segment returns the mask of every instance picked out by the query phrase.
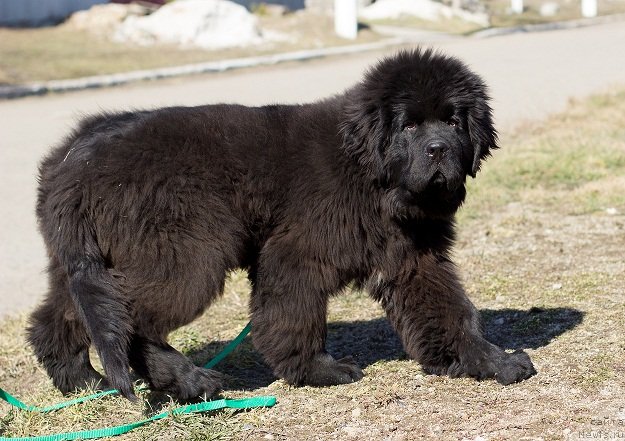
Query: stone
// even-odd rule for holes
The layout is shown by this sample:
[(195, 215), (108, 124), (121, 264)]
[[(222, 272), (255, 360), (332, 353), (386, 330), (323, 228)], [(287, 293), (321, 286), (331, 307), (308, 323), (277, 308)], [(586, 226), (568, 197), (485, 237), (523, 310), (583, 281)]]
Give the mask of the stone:
[(149, 13), (150, 9), (137, 4), (117, 4), (111, 3), (109, 4), (103, 4), (95, 5), (86, 10), (75, 12), (66, 21), (64, 25), (77, 30), (86, 31), (97, 34), (103, 35), (111, 32), (126, 19), (131, 16), (143, 16)]
[(144, 17), (129, 17), (118, 27), (114, 38), (118, 41), (128, 41), (143, 45), (162, 44), (170, 44), (186, 47), (197, 47), (207, 49), (219, 49), (259, 44), (263, 42), (257, 18), (244, 7), (228, 0), (177, 0), (164, 5), (152, 14)]
[(476, 23), (482, 26), (488, 26), (490, 22), (488, 15), (484, 13), (473, 13), (463, 9), (453, 8), (444, 4), (430, 0), (379, 0), (369, 6), (362, 9), (360, 15), (363, 19), (373, 20), (398, 19), (406, 16), (410, 16), (430, 21), (438, 21), (442, 18), (449, 18), (456, 17), (466, 21)]

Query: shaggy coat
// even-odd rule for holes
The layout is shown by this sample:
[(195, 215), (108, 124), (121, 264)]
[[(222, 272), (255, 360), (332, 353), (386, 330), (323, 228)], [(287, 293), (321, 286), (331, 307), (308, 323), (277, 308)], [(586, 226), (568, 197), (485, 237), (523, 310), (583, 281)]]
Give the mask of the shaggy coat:
[[(222, 292), (227, 272), (237, 268), (247, 269), (252, 286), (250, 306), (254, 345), (277, 375), (292, 384), (327, 385), (354, 382), (364, 375), (351, 357), (336, 360), (325, 351), (327, 299), (355, 281), (383, 305), (407, 352), (430, 373), (495, 379), (503, 384), (520, 381), (536, 373), (525, 352), (508, 353), (486, 341), (479, 330), (477, 311), (466, 296), (449, 253), (454, 241), (454, 214), (464, 200), (466, 176), (474, 176), (497, 141), (484, 82), (458, 60), (430, 51), (412, 50), (384, 59), (368, 71), (361, 82), (341, 95), (309, 104), (250, 107), (226, 104), (101, 114), (84, 119), (75, 131), (41, 162), (37, 214), (49, 255), (49, 294), (31, 317), (28, 339), (56, 386), (64, 393), (101, 380), (133, 399), (130, 367), (154, 388), (184, 399), (213, 394), (221, 386), (217, 372), (197, 367), (167, 343), (169, 332), (196, 319)], [(91, 367), (88, 351), (90, 344), (94, 344), (105, 370), (106, 381)]]

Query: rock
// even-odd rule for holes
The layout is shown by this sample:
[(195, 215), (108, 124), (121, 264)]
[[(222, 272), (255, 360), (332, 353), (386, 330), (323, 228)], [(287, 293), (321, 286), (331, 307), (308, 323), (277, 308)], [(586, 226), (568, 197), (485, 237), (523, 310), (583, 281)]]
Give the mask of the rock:
[(129, 17), (118, 27), (114, 38), (118, 41), (127, 41), (143, 45), (162, 44), (172, 44), (187, 47), (193, 46), (208, 49), (217, 49), (246, 46), (262, 43), (263, 39), (259, 27), (257, 18), (244, 7), (228, 0), (177, 0), (165, 5), (152, 14), (144, 17)]
[(539, 11), (540, 15), (544, 17), (550, 17), (554, 16), (559, 12), (560, 6), (555, 2), (548, 2), (541, 4)]
[(488, 15), (484, 13), (473, 13), (463, 9), (453, 8), (444, 4), (430, 0), (379, 0), (371, 5), (362, 9), (360, 15), (362, 18), (370, 20), (397, 19), (406, 16), (410, 16), (431, 21), (437, 21), (443, 18), (449, 18), (456, 17), (466, 21), (476, 23), (482, 26), (488, 26), (490, 21)]
[(97, 34), (103, 35), (111, 32), (121, 23), (130, 16), (143, 16), (149, 13), (150, 9), (137, 4), (112, 4), (103, 4), (95, 5), (88, 9), (76, 12), (70, 16), (64, 25), (78, 30), (88, 31)]

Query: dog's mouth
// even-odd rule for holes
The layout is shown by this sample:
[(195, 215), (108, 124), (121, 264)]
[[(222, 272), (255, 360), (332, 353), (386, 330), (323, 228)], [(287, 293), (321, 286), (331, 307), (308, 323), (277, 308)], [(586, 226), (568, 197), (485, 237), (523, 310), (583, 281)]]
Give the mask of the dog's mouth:
[(453, 180), (448, 179), (448, 178), (441, 170), (436, 170), (429, 180), (427, 184), (427, 188), (429, 191), (433, 191), (437, 193), (445, 193), (454, 191), (454, 185)]
[(447, 179), (443, 173), (439, 170), (437, 170), (430, 179), (429, 184), (430, 186), (439, 187), (447, 187)]
[(455, 176), (453, 173), (449, 174), (445, 173), (438, 168), (433, 174), (429, 180), (427, 186), (429, 189), (440, 193), (455, 192), (462, 183), (462, 180)]
[(404, 201), (409, 204), (421, 204), (425, 199), (434, 198), (439, 201), (448, 199), (453, 197), (462, 184), (462, 179), (457, 178), (452, 172), (447, 172), (436, 167), (429, 176), (424, 176), (422, 180), (408, 181), (404, 183), (400, 186), (404, 190), (403, 195)]
[(406, 196), (409, 201), (413, 203), (417, 203), (429, 195), (440, 195), (449, 193), (448, 185), (448, 181), (444, 174), (440, 170), (436, 170), (429, 179), (422, 181), (421, 186), (405, 187), (406, 192)]

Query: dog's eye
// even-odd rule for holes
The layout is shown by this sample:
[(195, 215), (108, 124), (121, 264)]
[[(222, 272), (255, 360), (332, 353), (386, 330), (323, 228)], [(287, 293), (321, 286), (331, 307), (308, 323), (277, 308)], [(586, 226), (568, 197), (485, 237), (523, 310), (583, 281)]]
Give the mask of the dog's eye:
[(452, 127), (456, 127), (459, 123), (459, 121), (456, 117), (452, 117), (446, 121), (446, 125), (447, 124)]
[(412, 122), (405, 125), (404, 130), (414, 131), (417, 127), (417, 123), (413, 122)]

